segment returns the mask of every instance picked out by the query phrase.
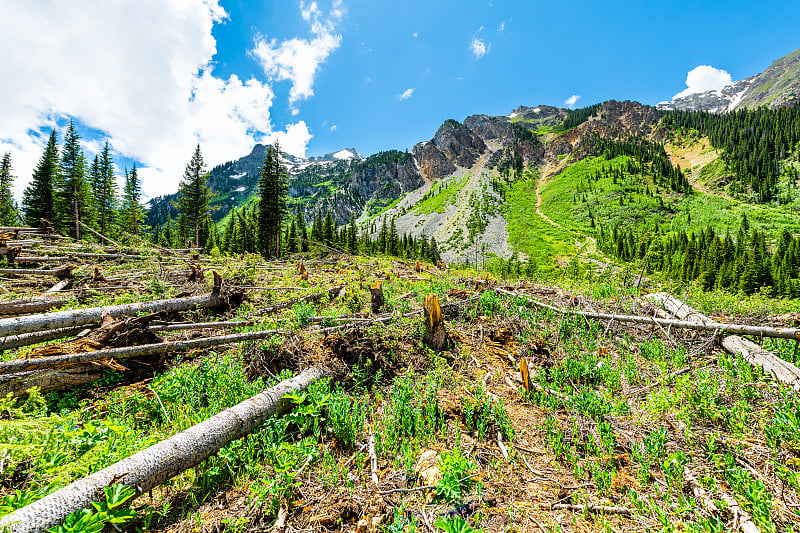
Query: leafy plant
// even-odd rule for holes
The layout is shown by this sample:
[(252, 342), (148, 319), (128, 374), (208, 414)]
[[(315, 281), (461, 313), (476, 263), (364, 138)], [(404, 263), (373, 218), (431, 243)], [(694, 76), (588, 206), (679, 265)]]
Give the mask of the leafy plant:
[(450, 453), (445, 453), (439, 456), (439, 468), (442, 478), (436, 484), (436, 494), (439, 499), (450, 502), (456, 501), (460, 501), (462, 497), (472, 486), (474, 482), (470, 476), (471, 472), (478, 467), (469, 459), (462, 455), (460, 449), (457, 448)]
[(483, 530), (477, 530), (472, 527), (466, 519), (456, 515), (452, 517), (439, 517), (433, 524), (433, 526), (438, 528), (447, 533), (478, 533)]
[(106, 524), (124, 524), (136, 517), (136, 512), (129, 509), (122, 509), (121, 506), (135, 495), (134, 489), (120, 485), (116, 485), (112, 487), (104, 487), (104, 500), (97, 503), (92, 503), (92, 509), (85, 509), (72, 513), (66, 517), (63, 524), (49, 529), (49, 533), (101, 533), (104, 529)]

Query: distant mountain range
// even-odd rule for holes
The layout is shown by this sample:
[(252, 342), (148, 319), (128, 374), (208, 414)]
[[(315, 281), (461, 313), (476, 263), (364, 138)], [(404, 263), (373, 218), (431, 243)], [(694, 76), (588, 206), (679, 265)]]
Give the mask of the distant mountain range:
[(717, 113), (731, 111), (744, 107), (751, 108), (766, 106), (773, 109), (792, 104), (800, 100), (800, 49), (799, 49), (773, 62), (763, 73), (730, 84), (719, 90), (692, 94), (666, 102), (659, 103), (656, 107), (665, 110), (684, 110), (707, 111)]
[[(384, 222), (393, 221), (399, 233), (435, 237), (446, 260), (456, 260), (490, 254), (508, 258), (518, 248), (520, 220), (509, 222), (513, 208), (505, 197), (509, 185), (497, 177), (508, 176), (509, 170), (534, 169), (543, 181), (552, 179), (593, 153), (592, 138), (619, 140), (633, 137), (674, 143), (673, 134), (659, 121), (663, 110), (699, 110), (720, 113), (743, 108), (788, 106), (800, 100), (800, 49), (778, 60), (762, 73), (731, 84), (720, 90), (686, 96), (654, 107), (632, 102), (609, 101), (582, 109), (572, 110), (543, 105), (532, 107), (521, 106), (504, 116), (472, 115), (462, 121), (446, 120), (430, 140), (417, 143), (411, 151), (392, 150), (364, 157), (354, 147), (317, 157), (303, 158), (286, 155), (284, 161), (290, 173), (289, 190), (292, 204), (299, 204), (309, 220), (316, 214), (330, 211), (340, 225), (355, 217), (362, 231), (376, 236)], [(209, 183), (216, 196), (212, 218), (220, 221), (235, 207), (246, 205), (256, 198), (259, 173), (267, 148), (258, 143), (250, 154), (211, 169)], [(174, 194), (152, 199), (146, 222), (153, 227), (176, 215)], [(693, 175), (713, 166), (715, 183), (724, 184), (730, 181), (716, 151), (709, 148), (690, 168)], [(542, 216), (538, 206), (547, 207), (547, 200), (540, 199), (539, 186), (519, 198), (523, 224)], [(685, 166), (683, 150), (670, 143), (668, 148), (676, 166)], [(671, 217), (681, 208), (673, 207)]]

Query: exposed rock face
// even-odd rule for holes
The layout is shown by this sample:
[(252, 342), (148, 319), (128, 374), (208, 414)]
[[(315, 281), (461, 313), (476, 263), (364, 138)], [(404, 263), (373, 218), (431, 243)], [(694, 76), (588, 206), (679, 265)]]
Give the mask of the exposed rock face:
[(405, 193), (422, 186), (425, 182), (415, 165), (412, 156), (408, 154), (403, 154), (393, 161), (375, 162), (371, 161), (372, 157), (357, 165), (347, 182), (347, 189), (356, 192), (367, 201), (388, 198), (394, 199)]
[(495, 139), (508, 137), (511, 129), (509, 120), (505, 117), (499, 117), (484, 115), (471, 115), (466, 118), (464, 122), (464, 126), (476, 133), (485, 141)]
[(415, 145), (412, 151), (424, 178), (430, 181), (435, 181), (455, 171), (457, 169), (444, 154), (431, 142), (423, 142)]
[(436, 133), (433, 139), (432, 143), (455, 165), (468, 168), (472, 166), (486, 149), (486, 145), (477, 134), (462, 124), (454, 120), (450, 119), (443, 124)]
[(568, 110), (545, 105), (540, 105), (535, 107), (520, 106), (509, 115), (509, 118), (522, 118), (530, 121), (534, 121), (541, 126), (553, 126), (561, 123), (568, 113)]
[(784, 57), (777, 60), (762, 73), (754, 78), (737, 107), (757, 107), (764, 104), (773, 109), (794, 104), (800, 100), (800, 48)]

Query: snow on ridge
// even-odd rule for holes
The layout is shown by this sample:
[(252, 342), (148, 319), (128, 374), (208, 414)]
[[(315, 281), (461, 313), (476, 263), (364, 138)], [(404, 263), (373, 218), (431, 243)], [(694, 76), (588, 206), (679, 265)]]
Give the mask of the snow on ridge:
[(238, 192), (242, 192), (246, 190), (248, 188), (245, 186), (239, 186), (233, 191)]
[(246, 176), (246, 173), (239, 173), (241, 174), (236, 174), (230, 175), (230, 179), (239, 179)]
[(511, 119), (512, 119), (520, 115), (516, 112), (513, 112), (506, 116)]
[(332, 154), (334, 158), (342, 160), (354, 159), (356, 156), (351, 150), (347, 149), (344, 149)]
[(541, 112), (541, 108), (539, 107), (537, 107), (533, 109), (533, 112), (537, 114), (539, 114)]

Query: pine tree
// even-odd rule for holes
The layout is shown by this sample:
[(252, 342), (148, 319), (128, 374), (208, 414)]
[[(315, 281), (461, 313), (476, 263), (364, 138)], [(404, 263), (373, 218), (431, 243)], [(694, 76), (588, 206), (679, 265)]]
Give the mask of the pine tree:
[(280, 240), (282, 223), (287, 212), (288, 184), (286, 168), (282, 165), (279, 147), (277, 143), (267, 148), (267, 152), (261, 168), (258, 186), (260, 199), (258, 207), (258, 249), (265, 258), (280, 255)]
[(208, 174), (205, 170), (205, 165), (199, 143), (190, 161), (187, 165), (181, 182), (179, 186), (179, 196), (176, 205), (182, 216), (183, 228), (193, 232), (194, 246), (201, 246), (205, 243), (200, 242), (200, 230), (202, 223), (209, 215), (209, 205), (212, 198), (211, 192), (207, 184)]
[(126, 169), (125, 176), (125, 182), (121, 215), (124, 226), (126, 230), (136, 236), (139, 236), (140, 226), (144, 219), (144, 213), (140, 202), (141, 198), (141, 184), (138, 175), (135, 163), (129, 173)]
[(358, 254), (358, 239), (357, 230), (355, 222), (355, 215), (351, 215), (348, 226), (347, 237), (347, 249), (350, 254)]
[(13, 182), (11, 158), (11, 153), (5, 153), (0, 164), (0, 224), (7, 225), (14, 225), (16, 218), (16, 212), (14, 207), (12, 186)]
[(86, 165), (84, 153), (80, 145), (80, 138), (73, 121), (71, 120), (66, 131), (59, 164), (59, 178), (55, 183), (54, 193), (56, 227), (80, 240), (81, 236), (81, 223), (86, 219), (92, 218), (92, 200), (86, 173)]
[(94, 189), (95, 203), (100, 224), (100, 234), (105, 235), (112, 223), (114, 212), (116, 208), (116, 189), (113, 168), (113, 160), (110, 153), (109, 144), (107, 140), (99, 157), (96, 157), (92, 167), (92, 184)]
[(299, 203), (296, 206), (296, 211), (295, 218), (297, 222), (298, 226), (298, 237), (300, 240), (300, 252), (308, 252), (309, 248), (308, 241), (308, 235), (307, 230), (306, 223), (303, 212)]
[(44, 151), (34, 171), (31, 182), (24, 192), (23, 205), (26, 223), (31, 226), (39, 226), (41, 218), (52, 222), (55, 220), (54, 199), (55, 182), (58, 181), (59, 170), (58, 163), (58, 150), (56, 132), (52, 130)]
[(325, 243), (329, 246), (333, 245), (333, 243), (335, 232), (335, 227), (333, 219), (330, 210), (328, 210), (324, 221), (323, 230), (323, 239)]

